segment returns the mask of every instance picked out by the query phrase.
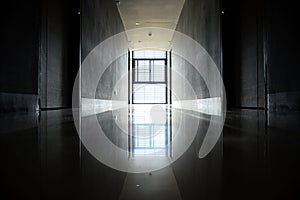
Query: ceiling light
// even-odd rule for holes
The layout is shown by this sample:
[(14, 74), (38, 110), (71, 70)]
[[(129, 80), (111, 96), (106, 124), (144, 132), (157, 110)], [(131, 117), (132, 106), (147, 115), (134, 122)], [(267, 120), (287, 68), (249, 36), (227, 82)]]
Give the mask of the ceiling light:
[(140, 25), (140, 22), (137, 22), (135, 23), (137, 27), (138, 26)]

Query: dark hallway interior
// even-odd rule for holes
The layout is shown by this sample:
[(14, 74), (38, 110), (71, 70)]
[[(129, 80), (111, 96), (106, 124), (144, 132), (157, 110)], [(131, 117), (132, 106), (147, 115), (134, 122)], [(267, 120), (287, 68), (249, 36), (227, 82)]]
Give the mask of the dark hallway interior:
[[(298, 199), (300, 186), (300, 117), (299, 50), (298, 12), (295, 1), (246, 0), (62, 0), (2, 1), (1, 24), (0, 87), (0, 190), (5, 199), (124, 199), (129, 200), (166, 199)], [(106, 148), (105, 143), (97, 143), (97, 127), (103, 132), (103, 138), (126, 153), (126, 161), (131, 160), (125, 168), (112, 165), (123, 158), (112, 149)], [(207, 139), (206, 135), (211, 126), (221, 131), (207, 155), (200, 156)], [(195, 64), (198, 58), (203, 60), (201, 67), (213, 63), (221, 77), (216, 77), (209, 72), (199, 72)], [(199, 43), (204, 54), (194, 51)], [(145, 158), (138, 160), (150, 152), (152, 156), (150, 161)], [(215, 93), (209, 89), (217, 84), (219, 90)], [(186, 57), (176, 54), (178, 49), (186, 53)], [(110, 58), (108, 66), (100, 65)], [(134, 57), (139, 53), (145, 53), (140, 57)], [(181, 153), (182, 145), (188, 145)], [(100, 155), (93, 151), (100, 150)], [(226, 94), (222, 89), (223, 82)]]

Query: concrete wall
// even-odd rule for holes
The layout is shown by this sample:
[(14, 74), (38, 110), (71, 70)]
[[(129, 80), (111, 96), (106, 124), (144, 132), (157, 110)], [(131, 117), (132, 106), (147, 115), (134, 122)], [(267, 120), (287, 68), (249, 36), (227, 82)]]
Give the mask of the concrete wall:
[(180, 17), (177, 26), (176, 30), (185, 34), (189, 36), (195, 40), (203, 46), (208, 52), (213, 59), (217, 66), (220, 66), (220, 26), (219, 28), (220, 20), (220, 15), (219, 0), (210, 0), (212, 1), (204, 0), (186, 0)]
[(1, 32), (0, 75), (0, 112), (23, 111), (33, 111), (37, 106), (38, 84), (38, 24), (38, 20), (39, 4), (38, 0), (34, 0), (24, 1), (19, 0), (15, 1), (5, 1), (1, 3), (2, 10), (1, 15)]
[(209, 98), (209, 92), (208, 90), (205, 82), (200, 74), (189, 62), (177, 55), (173, 54), (172, 57), (172, 91), (174, 95), (173, 97), (173, 101), (201, 99), (204, 98)]
[(262, 10), (263, 3), (260, 1), (240, 0), (242, 1), (232, 0), (222, 0), (224, 14), (222, 15), (223, 51), (224, 73), (224, 80), (226, 88), (228, 104), (229, 107), (250, 108), (264, 108), (264, 72), (262, 48), (263, 48), (262, 31)]
[(41, 35), (41, 108), (59, 108), (70, 107), (72, 106), (71, 101), (73, 86), (76, 74), (79, 68), (79, 57), (80, 25), (80, 17), (78, 13), (79, 9), (79, 0), (71, 1), (73, 0), (43, 0), (42, 5), (42, 10), (41, 14), (42, 18)]
[[(114, 35), (124, 31), (124, 27), (119, 13), (117, 7), (116, 3), (113, 1), (97, 0), (92, 1), (82, 2), (82, 59), (83, 63), (89, 53), (98, 45), (105, 40)], [(109, 66), (105, 69), (103, 76), (99, 78), (99, 82), (95, 93), (89, 91), (86, 87), (85, 81), (83, 81), (82, 85), (82, 97), (87, 98), (93, 98), (111, 100), (114, 88), (116, 84), (121, 77), (126, 74), (128, 69), (127, 64), (128, 63), (126, 54), (120, 58), (116, 60)], [(116, 44), (113, 48), (107, 47), (107, 51), (111, 51), (111, 56), (114, 55), (117, 49), (127, 49), (127, 46), (120, 46), (120, 44)], [(122, 90), (126, 96), (120, 97), (116, 99), (127, 100), (127, 83), (121, 87), (117, 93), (122, 94)], [(82, 71), (82, 79), (84, 80), (90, 76), (88, 71)], [(101, 67), (107, 67), (105, 66), (98, 66)], [(100, 55), (103, 52), (99, 52)], [(86, 70), (87, 68), (82, 69)], [(96, 62), (100, 62), (99, 60)], [(97, 64), (101, 65), (100, 63)]]
[(300, 96), (298, 76), (299, 72), (298, 61), (299, 49), (297, 45), (299, 42), (299, 31), (294, 22), (297, 17), (297, 13), (296, 6), (293, 6), (294, 2), (290, 1), (284, 3), (277, 1), (256, 1), (244, 0), (240, 1), (236, 0), (223, 0), (222, 2), (225, 13), (222, 16), (222, 29), (224, 72), (224, 80), (226, 88), (228, 105), (229, 107), (244, 108), (267, 108), (271, 111), (300, 111)]
[(0, 104), (0, 112), (29, 111), (33, 111), (42, 108), (54, 108), (71, 107), (71, 97), (74, 79), (79, 65), (79, 41), (80, 19), (76, 9), (79, 8), (79, 0), (57, 0), (53, 1), (47, 0), (32, 0), (24, 2), (25, 1), (7, 1), (3, 3), (4, 12), (1, 13), (1, 24), (2, 28), (1, 47)]
[(296, 22), (299, 17), (299, 12), (294, 1), (288, 0), (283, 3), (279, 1), (267, 1), (266, 6), (266, 20), (267, 24), (266, 26), (267, 36), (266, 40), (267, 70), (269, 107), (271, 111), (300, 111), (300, 90), (299, 77), (300, 72), (299, 63), (299, 58), (300, 52), (299, 48), (300, 38), (299, 39), (300, 32)]
[[(220, 63), (220, 13), (219, 2), (218, 0), (210, 1), (202, 0), (198, 1), (194, 0), (186, 0), (183, 9), (176, 28), (176, 31), (180, 32), (190, 37), (199, 43), (206, 50), (213, 60), (219, 69), (221, 68)], [(172, 68), (188, 82), (184, 84), (177, 80), (174, 79), (175, 77), (173, 73), (172, 87), (178, 94), (179, 99), (182, 100), (193, 99), (192, 96), (194, 96), (185, 84), (190, 84), (191, 88), (196, 92), (196, 96), (198, 99), (202, 98), (206, 98), (210, 97), (208, 92), (207, 87), (202, 77), (192, 65), (185, 60), (174, 54), (172, 57)]]
[(125, 54), (113, 62), (105, 71), (99, 81), (96, 92), (95, 97), (95, 98), (99, 99), (114, 100), (119, 100), (128, 101), (128, 54)]
[(83, 1), (82, 4), (82, 62), (90, 51), (96, 46), (106, 39), (125, 30), (119, 13), (116, 5), (115, 1), (111, 0), (93, 0), (91, 1)]

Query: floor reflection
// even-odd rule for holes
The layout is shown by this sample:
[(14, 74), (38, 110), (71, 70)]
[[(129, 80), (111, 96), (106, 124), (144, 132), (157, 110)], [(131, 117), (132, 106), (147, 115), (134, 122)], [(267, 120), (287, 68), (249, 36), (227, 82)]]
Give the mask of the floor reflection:
[[(270, 113), (269, 118), (270, 126), (265, 126), (265, 117), (263, 111), (245, 111), (238, 110), (228, 111), (222, 138), (210, 154), (205, 159), (199, 159), (197, 155), (202, 140), (201, 133), (197, 135), (191, 147), (177, 160), (172, 165), (160, 170), (150, 173), (134, 174), (117, 171), (101, 163), (91, 155), (89, 151), (81, 144), (76, 131), (70, 110), (62, 110), (58, 111), (45, 111), (28, 115), (22, 114), (0, 116), (1, 121), (0, 148), (1, 163), (0, 168), (0, 193), (8, 199), (73, 199), (91, 200), (96, 199), (114, 200), (119, 199), (164, 199), (288, 199), (299, 199), (300, 156), (299, 158), (300, 146), (299, 121), (300, 117), (299, 113), (287, 114)], [(165, 131), (161, 128), (158, 132), (163, 136), (152, 142), (159, 147), (164, 148), (164, 141), (169, 140), (170, 128)], [(103, 114), (103, 124), (107, 124), (107, 130), (114, 130), (120, 132), (108, 123), (115, 121), (111, 110)], [(210, 121), (200, 117), (198, 133), (206, 128)], [(135, 121), (139, 124), (152, 122), (141, 118)], [(190, 121), (195, 114), (191, 115), (185, 115), (183, 119)], [(152, 147), (147, 139), (147, 144), (147, 148)], [(128, 142), (128, 138), (124, 137), (124, 141)], [(163, 119), (154, 119), (158, 122)], [(118, 137), (114, 141), (118, 143)], [(128, 110), (126, 117), (128, 121)], [(173, 128), (177, 126), (175, 122)]]
[(132, 118), (130, 122), (132, 133), (132, 150), (132, 156), (147, 156), (145, 155), (166, 156), (164, 157), (170, 156), (171, 158), (171, 153), (169, 147), (170, 142), (171, 144), (171, 136), (172, 136), (170, 124), (170, 111), (167, 105), (160, 105), (143, 104), (139, 105), (133, 105), (131, 108)]

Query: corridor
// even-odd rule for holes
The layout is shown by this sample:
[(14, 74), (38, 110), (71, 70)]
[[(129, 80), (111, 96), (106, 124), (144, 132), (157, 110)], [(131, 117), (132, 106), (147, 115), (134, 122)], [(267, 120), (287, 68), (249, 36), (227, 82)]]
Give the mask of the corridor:
[(19, 0), (3, 2), (1, 15), (0, 94), (0, 188), (3, 199), (42, 200), (46, 199), (79, 200), (208, 200), (299, 199), (300, 157), (300, 127), (299, 40), (300, 33), (296, 24), (299, 14), (295, 1), (244, 0)]

